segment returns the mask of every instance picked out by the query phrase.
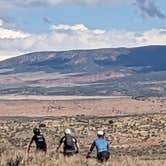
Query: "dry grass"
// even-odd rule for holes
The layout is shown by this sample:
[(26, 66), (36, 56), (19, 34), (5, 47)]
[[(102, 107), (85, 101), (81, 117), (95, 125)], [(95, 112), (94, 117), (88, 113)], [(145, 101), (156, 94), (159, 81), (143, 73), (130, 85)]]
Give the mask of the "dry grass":
[(37, 154), (31, 153), (28, 157), (25, 152), (17, 151), (12, 151), (8, 152), (6, 151), (2, 153), (0, 157), (0, 166), (102, 166), (100, 165), (109, 166), (165, 166), (166, 164), (166, 160), (142, 160), (138, 158), (128, 157), (113, 157), (106, 163), (102, 163), (102, 164), (96, 161), (96, 159), (92, 158), (87, 160), (84, 156), (79, 155), (71, 157), (65, 158), (64, 157), (62, 154), (52, 153), (48, 153), (47, 155), (41, 154)]
[[(106, 131), (108, 139), (112, 140), (111, 149), (111, 159), (104, 165), (111, 166), (162, 166), (166, 165), (166, 124), (166, 115), (162, 114), (156, 114), (152, 115), (133, 116), (125, 117), (118, 117), (114, 118), (108, 117), (103, 118), (79, 116), (75, 117), (48, 118), (28, 119), (17, 119), (8, 118), (0, 120), (0, 166), (96, 166), (100, 166), (101, 164), (97, 162), (95, 158), (86, 159), (85, 156), (93, 140), (96, 136), (96, 131), (101, 128)], [(72, 129), (78, 139), (80, 146), (80, 154), (75, 157), (68, 158), (64, 158), (62, 154), (54, 153), (60, 138), (63, 134), (63, 130), (67, 127)], [(26, 148), (33, 134), (32, 129), (36, 126), (42, 126), (41, 131), (44, 135), (46, 139), (48, 147), (48, 153), (46, 156), (41, 154), (35, 155), (34, 153), (35, 149), (35, 145), (32, 146), (29, 156), (26, 155)], [(92, 155), (95, 156), (95, 150)]]

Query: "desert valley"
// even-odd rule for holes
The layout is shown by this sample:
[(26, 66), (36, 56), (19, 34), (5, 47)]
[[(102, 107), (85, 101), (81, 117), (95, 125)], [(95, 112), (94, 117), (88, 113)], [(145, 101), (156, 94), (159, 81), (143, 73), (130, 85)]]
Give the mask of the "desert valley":
[[(5, 166), (33, 165), (54, 166), (60, 165), (64, 166), (69, 164), (75, 166), (90, 165), (100, 165), (95, 159), (95, 151), (90, 159), (84, 159), (92, 141), (96, 136), (96, 131), (100, 129), (105, 131), (107, 139), (111, 142), (110, 147), (111, 157), (107, 165), (131, 165), (152, 165), (156, 166), (161, 165), (165, 166), (166, 154), (166, 89), (165, 64), (161, 66), (155, 54), (160, 53), (160, 59), (165, 60), (165, 46), (150, 46), (130, 49), (125, 48), (113, 49), (86, 50), (63, 52), (39, 52), (20, 56), (0, 62), (0, 129), (1, 133), (0, 138), (0, 165)], [(63, 134), (65, 128), (71, 128), (75, 136), (78, 138), (80, 146), (80, 154), (76, 157), (71, 158), (66, 161), (63, 157), (63, 155), (55, 152), (59, 139)], [(29, 142), (33, 134), (32, 131), (35, 126), (39, 127), (42, 132), (45, 136), (48, 144), (48, 154), (44, 157), (34, 155), (35, 151), (35, 147), (32, 148), (31, 152), (28, 157), (26, 151)], [(143, 62), (141, 58), (147, 54), (151, 59), (150, 63), (146, 57)]]

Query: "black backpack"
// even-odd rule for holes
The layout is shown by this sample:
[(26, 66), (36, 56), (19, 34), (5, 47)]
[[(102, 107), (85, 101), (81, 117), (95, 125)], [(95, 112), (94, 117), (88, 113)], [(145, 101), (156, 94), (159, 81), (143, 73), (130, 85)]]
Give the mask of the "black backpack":
[(75, 148), (74, 143), (75, 145), (74, 139), (73, 141), (74, 137), (70, 135), (65, 135), (65, 137), (64, 144), (66, 149), (73, 149), (74, 150)]

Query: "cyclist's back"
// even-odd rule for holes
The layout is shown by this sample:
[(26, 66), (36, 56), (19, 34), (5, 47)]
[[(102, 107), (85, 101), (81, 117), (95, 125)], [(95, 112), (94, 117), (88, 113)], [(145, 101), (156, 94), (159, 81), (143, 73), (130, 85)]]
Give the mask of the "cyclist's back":
[(62, 144), (63, 144), (63, 152), (65, 156), (70, 156), (79, 152), (79, 149), (77, 139), (73, 136), (71, 135), (72, 133), (70, 129), (66, 129), (64, 133), (66, 135), (64, 136), (60, 139), (59, 147), (58, 145), (57, 150), (57, 151), (59, 150)]
[(104, 137), (104, 132), (102, 131), (98, 131), (97, 134), (97, 139), (94, 140), (87, 155), (87, 158), (89, 158), (92, 151), (93, 151), (94, 147), (96, 147), (97, 153), (97, 159), (102, 162), (105, 161), (107, 161), (108, 160), (110, 156), (109, 149), (109, 144), (105, 138)]
[(32, 138), (28, 147), (28, 154), (30, 150), (30, 148), (32, 143), (35, 142), (36, 146), (36, 150), (38, 151), (38, 150), (46, 152), (47, 150), (47, 145), (44, 137), (40, 132), (39, 128), (36, 128), (36, 126), (33, 130), (34, 134)]
[(44, 150), (45, 152), (46, 148), (46, 144), (44, 136), (41, 134), (37, 134), (39, 135), (34, 135), (32, 139), (35, 141), (37, 151), (38, 150)]
[(98, 153), (105, 151), (109, 151), (108, 146), (108, 142), (103, 138), (97, 138), (94, 142), (97, 150), (97, 154)]

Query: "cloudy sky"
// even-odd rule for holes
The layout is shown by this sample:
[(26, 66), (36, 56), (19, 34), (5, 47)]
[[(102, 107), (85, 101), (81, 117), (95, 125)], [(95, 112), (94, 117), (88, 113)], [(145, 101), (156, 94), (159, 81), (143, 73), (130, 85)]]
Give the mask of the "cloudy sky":
[(61, 50), (80, 49), (106, 48), (111, 47), (133, 47), (147, 45), (166, 45), (166, 0), (0, 0), (0, 60), (20, 55), (26, 53), (37, 51), (50, 51), (54, 50), (57, 51)]

